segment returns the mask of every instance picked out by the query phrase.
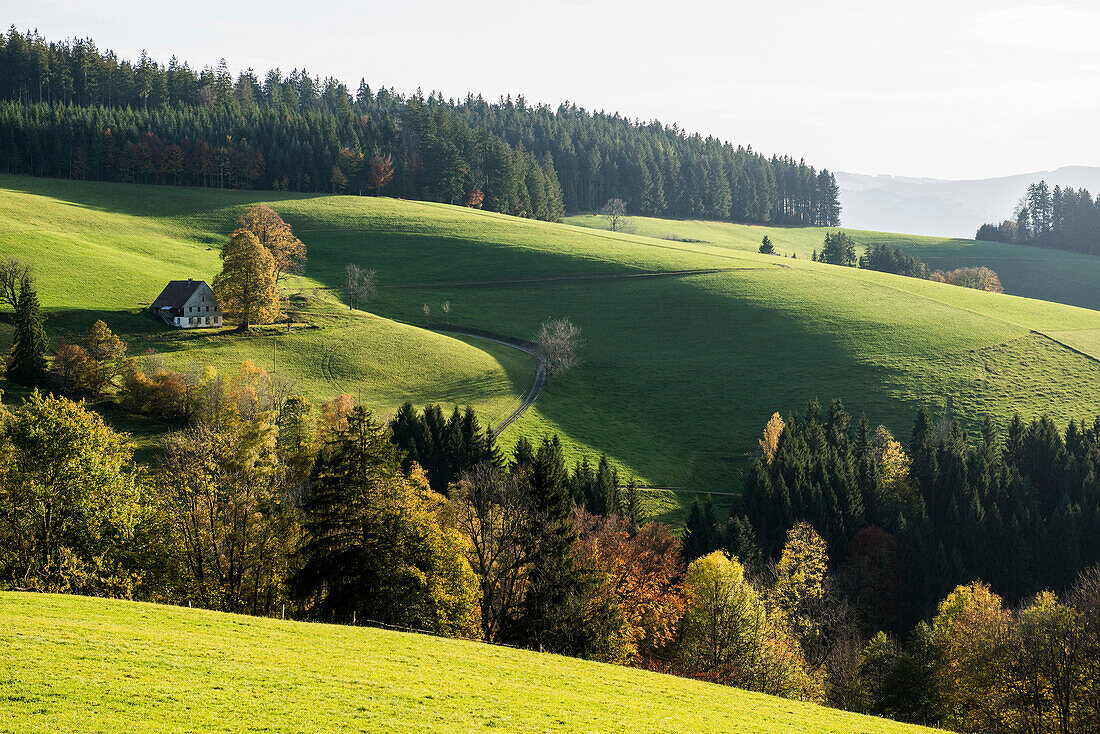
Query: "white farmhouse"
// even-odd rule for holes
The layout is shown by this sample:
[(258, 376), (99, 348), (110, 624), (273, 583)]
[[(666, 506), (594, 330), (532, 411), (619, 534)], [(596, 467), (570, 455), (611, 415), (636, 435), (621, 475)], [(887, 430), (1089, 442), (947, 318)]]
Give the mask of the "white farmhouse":
[(212, 290), (205, 282), (188, 279), (170, 282), (152, 304), (150, 308), (168, 324), (183, 328), (222, 327), (223, 316), (221, 308)]

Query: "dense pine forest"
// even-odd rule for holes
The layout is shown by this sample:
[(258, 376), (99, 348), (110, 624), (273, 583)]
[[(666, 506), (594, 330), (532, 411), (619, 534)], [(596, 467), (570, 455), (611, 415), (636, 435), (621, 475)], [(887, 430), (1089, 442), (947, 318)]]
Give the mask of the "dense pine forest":
[(983, 224), (976, 234), (976, 240), (1014, 243), (1100, 255), (1100, 197), (1095, 198), (1085, 189), (1076, 190), (1070, 187), (1049, 186), (1044, 180), (1029, 186), (1013, 217), (999, 224)]
[(173, 57), (165, 66), (143, 55), (137, 62), (123, 60), (86, 39), (50, 43), (36, 33), (21, 34), (13, 28), (0, 41), (0, 171), (41, 176), (214, 187), (385, 195), (445, 202), (545, 220), (559, 220), (565, 211), (595, 210), (611, 198), (624, 199), (631, 213), (651, 216), (835, 226), (839, 224), (838, 188), (832, 174), (785, 155), (768, 158), (750, 149), (655, 122), (640, 122), (615, 114), (588, 111), (573, 104), (531, 105), (521, 96), (490, 103), (476, 95), (457, 101), (418, 91), (408, 96), (361, 81), (354, 93), (337, 79), (313, 77), (303, 69), (284, 74), (276, 68), (261, 76), (249, 69), (233, 78), (224, 62), (198, 71)]
[(850, 596), (873, 621), (871, 626), (901, 632), (935, 615), (936, 603), (957, 586), (981, 578), (1012, 603), (1023, 601), (1046, 589), (1066, 591), (1082, 569), (1100, 561), (1100, 421), (1071, 423), (1062, 432), (1048, 416), (1026, 423), (1016, 416), (1003, 437), (984, 419), (977, 436), (970, 434), (955, 420), (920, 409), (906, 445), (883, 426), (874, 428), (863, 418), (856, 423), (838, 400), (826, 409), (812, 401), (802, 414), (771, 418), (760, 441), (761, 451), (746, 478), (745, 502), (723, 526), (711, 509), (696, 507), (688, 521), (684, 547), (689, 558), (723, 547), (742, 558), (767, 560), (777, 555), (791, 526), (807, 521), (822, 534), (833, 562), (847, 569)]

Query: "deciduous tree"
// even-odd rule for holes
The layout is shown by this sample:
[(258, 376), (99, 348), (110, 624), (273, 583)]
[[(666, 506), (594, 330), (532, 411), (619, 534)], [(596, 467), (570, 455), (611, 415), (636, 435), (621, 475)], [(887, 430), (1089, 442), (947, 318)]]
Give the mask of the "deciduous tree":
[(626, 204), (622, 199), (612, 198), (607, 201), (601, 209), (599, 213), (607, 219), (608, 227), (611, 231), (622, 231), (628, 226), (629, 222)]
[(279, 316), (279, 303), (275, 274), (275, 259), (250, 230), (238, 229), (233, 234), (222, 252), (223, 268), (213, 284), (216, 295), (226, 314), (238, 321), (238, 330), (247, 331), (252, 324), (270, 323)]
[(463, 555), (461, 535), (442, 526), (438, 515), (443, 499), (431, 491), (420, 472), (407, 479), (400, 473), (397, 453), (383, 425), (376, 423), (366, 409), (357, 405), (347, 417), (347, 427), (339, 430), (327, 444), (304, 506), (305, 537), (301, 550), (303, 565), (294, 578), (294, 586), (310, 617), (364, 623), (374, 621), (450, 634), (465, 634), (474, 624), (475, 580)]
[(568, 318), (547, 320), (542, 324), (536, 339), (537, 348), (547, 365), (547, 371), (552, 375), (558, 375), (581, 363), (578, 351), (583, 344), (580, 328), (572, 323)]
[(17, 313), (23, 282), (31, 278), (31, 266), (17, 258), (9, 256), (0, 260), (0, 303), (6, 304), (11, 307), (13, 311)]
[(499, 641), (502, 629), (515, 623), (524, 598), (530, 566), (534, 560), (533, 548), (526, 541), (538, 521), (529, 488), (518, 475), (503, 472), (488, 462), (469, 469), (451, 489), (448, 514), (449, 522), (460, 531), (466, 540), (465, 555), (477, 578), (480, 628), (483, 639), (492, 642)]
[(40, 395), (36, 390), (15, 414), (0, 422), (0, 542), (8, 582), (40, 590), (130, 596), (137, 581), (134, 570), (125, 567), (125, 547), (143, 513), (144, 499), (142, 475), (133, 462), (133, 449), (126, 436), (109, 429), (98, 415), (71, 400)]
[[(294, 235), (291, 227), (270, 207), (261, 204), (247, 208), (240, 216), (237, 221), (238, 228), (249, 230), (254, 234), (262, 245), (269, 250), (274, 259), (274, 276), (277, 284), (292, 274), (302, 274), (307, 254), (305, 244)], [(334, 179), (333, 186), (338, 185)], [(334, 176), (338, 170), (334, 168)], [(346, 177), (342, 184), (346, 185)]]

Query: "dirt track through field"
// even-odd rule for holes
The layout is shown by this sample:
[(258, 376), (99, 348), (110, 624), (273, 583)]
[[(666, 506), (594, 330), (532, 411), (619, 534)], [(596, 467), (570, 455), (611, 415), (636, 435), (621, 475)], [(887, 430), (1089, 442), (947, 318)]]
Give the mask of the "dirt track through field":
[(453, 281), (411, 282), (406, 283), (378, 284), (380, 288), (489, 287), (548, 283), (601, 281), (642, 278), (679, 277), (764, 269), (759, 267), (732, 267), (728, 268), (714, 268), (679, 270), (578, 274), (537, 276), (497, 279)]
[(519, 405), (502, 421), (492, 429), (493, 438), (497, 438), (513, 423), (525, 413), (540, 395), (547, 381), (548, 375), (546, 362), (542, 355), (534, 348), (507, 338), (487, 336), (466, 331), (456, 328), (438, 328), (435, 330), (464, 335), (462, 336), (493, 342), (524, 352), (536, 360), (536, 367), (533, 384)]

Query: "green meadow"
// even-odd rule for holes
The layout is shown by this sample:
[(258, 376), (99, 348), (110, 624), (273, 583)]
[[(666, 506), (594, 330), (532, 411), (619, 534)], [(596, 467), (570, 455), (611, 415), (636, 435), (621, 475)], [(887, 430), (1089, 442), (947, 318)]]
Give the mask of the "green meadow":
[(309, 732), (612, 732), (714, 732), (838, 734), (916, 732), (923, 728), (676, 677), (553, 655), (379, 629), (291, 622), (132, 602), (40, 594), (0, 593), (0, 677), (0, 731), (21, 734), (67, 732)]
[[(1088, 255), (1010, 244), (982, 242), (963, 239), (889, 233), (840, 228), (862, 245), (886, 244), (901, 248), (922, 259), (934, 270), (950, 270), (962, 267), (986, 266), (997, 272), (1007, 293), (1100, 310), (1100, 258)], [(633, 216), (630, 220), (631, 232), (658, 239), (693, 240), (745, 251), (757, 251), (763, 236), (767, 235), (781, 255), (807, 258), (822, 246), (823, 230), (815, 227), (775, 227), (692, 220), (671, 220)], [(567, 217), (566, 221), (571, 224), (600, 229), (608, 227), (604, 217), (590, 214)]]
[[(799, 409), (810, 399), (842, 398), (850, 409), (905, 436), (921, 403), (971, 419), (988, 414), (1003, 427), (1015, 412), (1028, 418), (1046, 412), (1061, 422), (1100, 414), (1100, 312), (1080, 307), (814, 263), (807, 257), (824, 231), (635, 219), (637, 233), (619, 234), (586, 227), (594, 219), (570, 218), (571, 224), (549, 224), (445, 205), (378, 198), (217, 191), (0, 177), (0, 238), (4, 252), (34, 261), (52, 334), (76, 333), (99, 316), (128, 337), (137, 351), (153, 348), (174, 366), (210, 362), (230, 370), (246, 358), (268, 368), (277, 348), (280, 372), (293, 376), (313, 400), (348, 391), (384, 414), (404, 400), (472, 404), (491, 421), (507, 413), (530, 384), (532, 367), (521, 353), (473, 338), (459, 339), (423, 329), (425, 304), (437, 324), (448, 301), (453, 325), (530, 339), (547, 317), (569, 317), (583, 330), (582, 365), (551, 381), (533, 408), (501, 438), (505, 448), (521, 435), (561, 434), (574, 459), (584, 452), (607, 452), (623, 470), (649, 483), (697, 490), (736, 491), (760, 431), (772, 412)], [(243, 206), (265, 200), (289, 222), (310, 250), (306, 273), (288, 285), (314, 327), (283, 334), (270, 330), (247, 336), (165, 330), (140, 311), (171, 277), (212, 277), (218, 268), (218, 250)], [(381, 288), (364, 315), (338, 303), (346, 263), (376, 268)], [(674, 522), (681, 517), (682, 500), (660, 492), (651, 496), (651, 513)], [(798, 250), (798, 259), (759, 255), (754, 250), (766, 232), (781, 253)], [(971, 243), (1011, 261), (1019, 248)], [(1095, 257), (1065, 268), (1087, 282)], [(1063, 268), (1062, 253), (1028, 250), (1034, 257), (1051, 256), (1050, 269)], [(950, 249), (943, 241), (917, 253), (938, 267), (929, 252)], [(1090, 306), (1088, 288), (1080, 288), (1073, 300)], [(1014, 291), (1004, 267), (989, 263)]]

